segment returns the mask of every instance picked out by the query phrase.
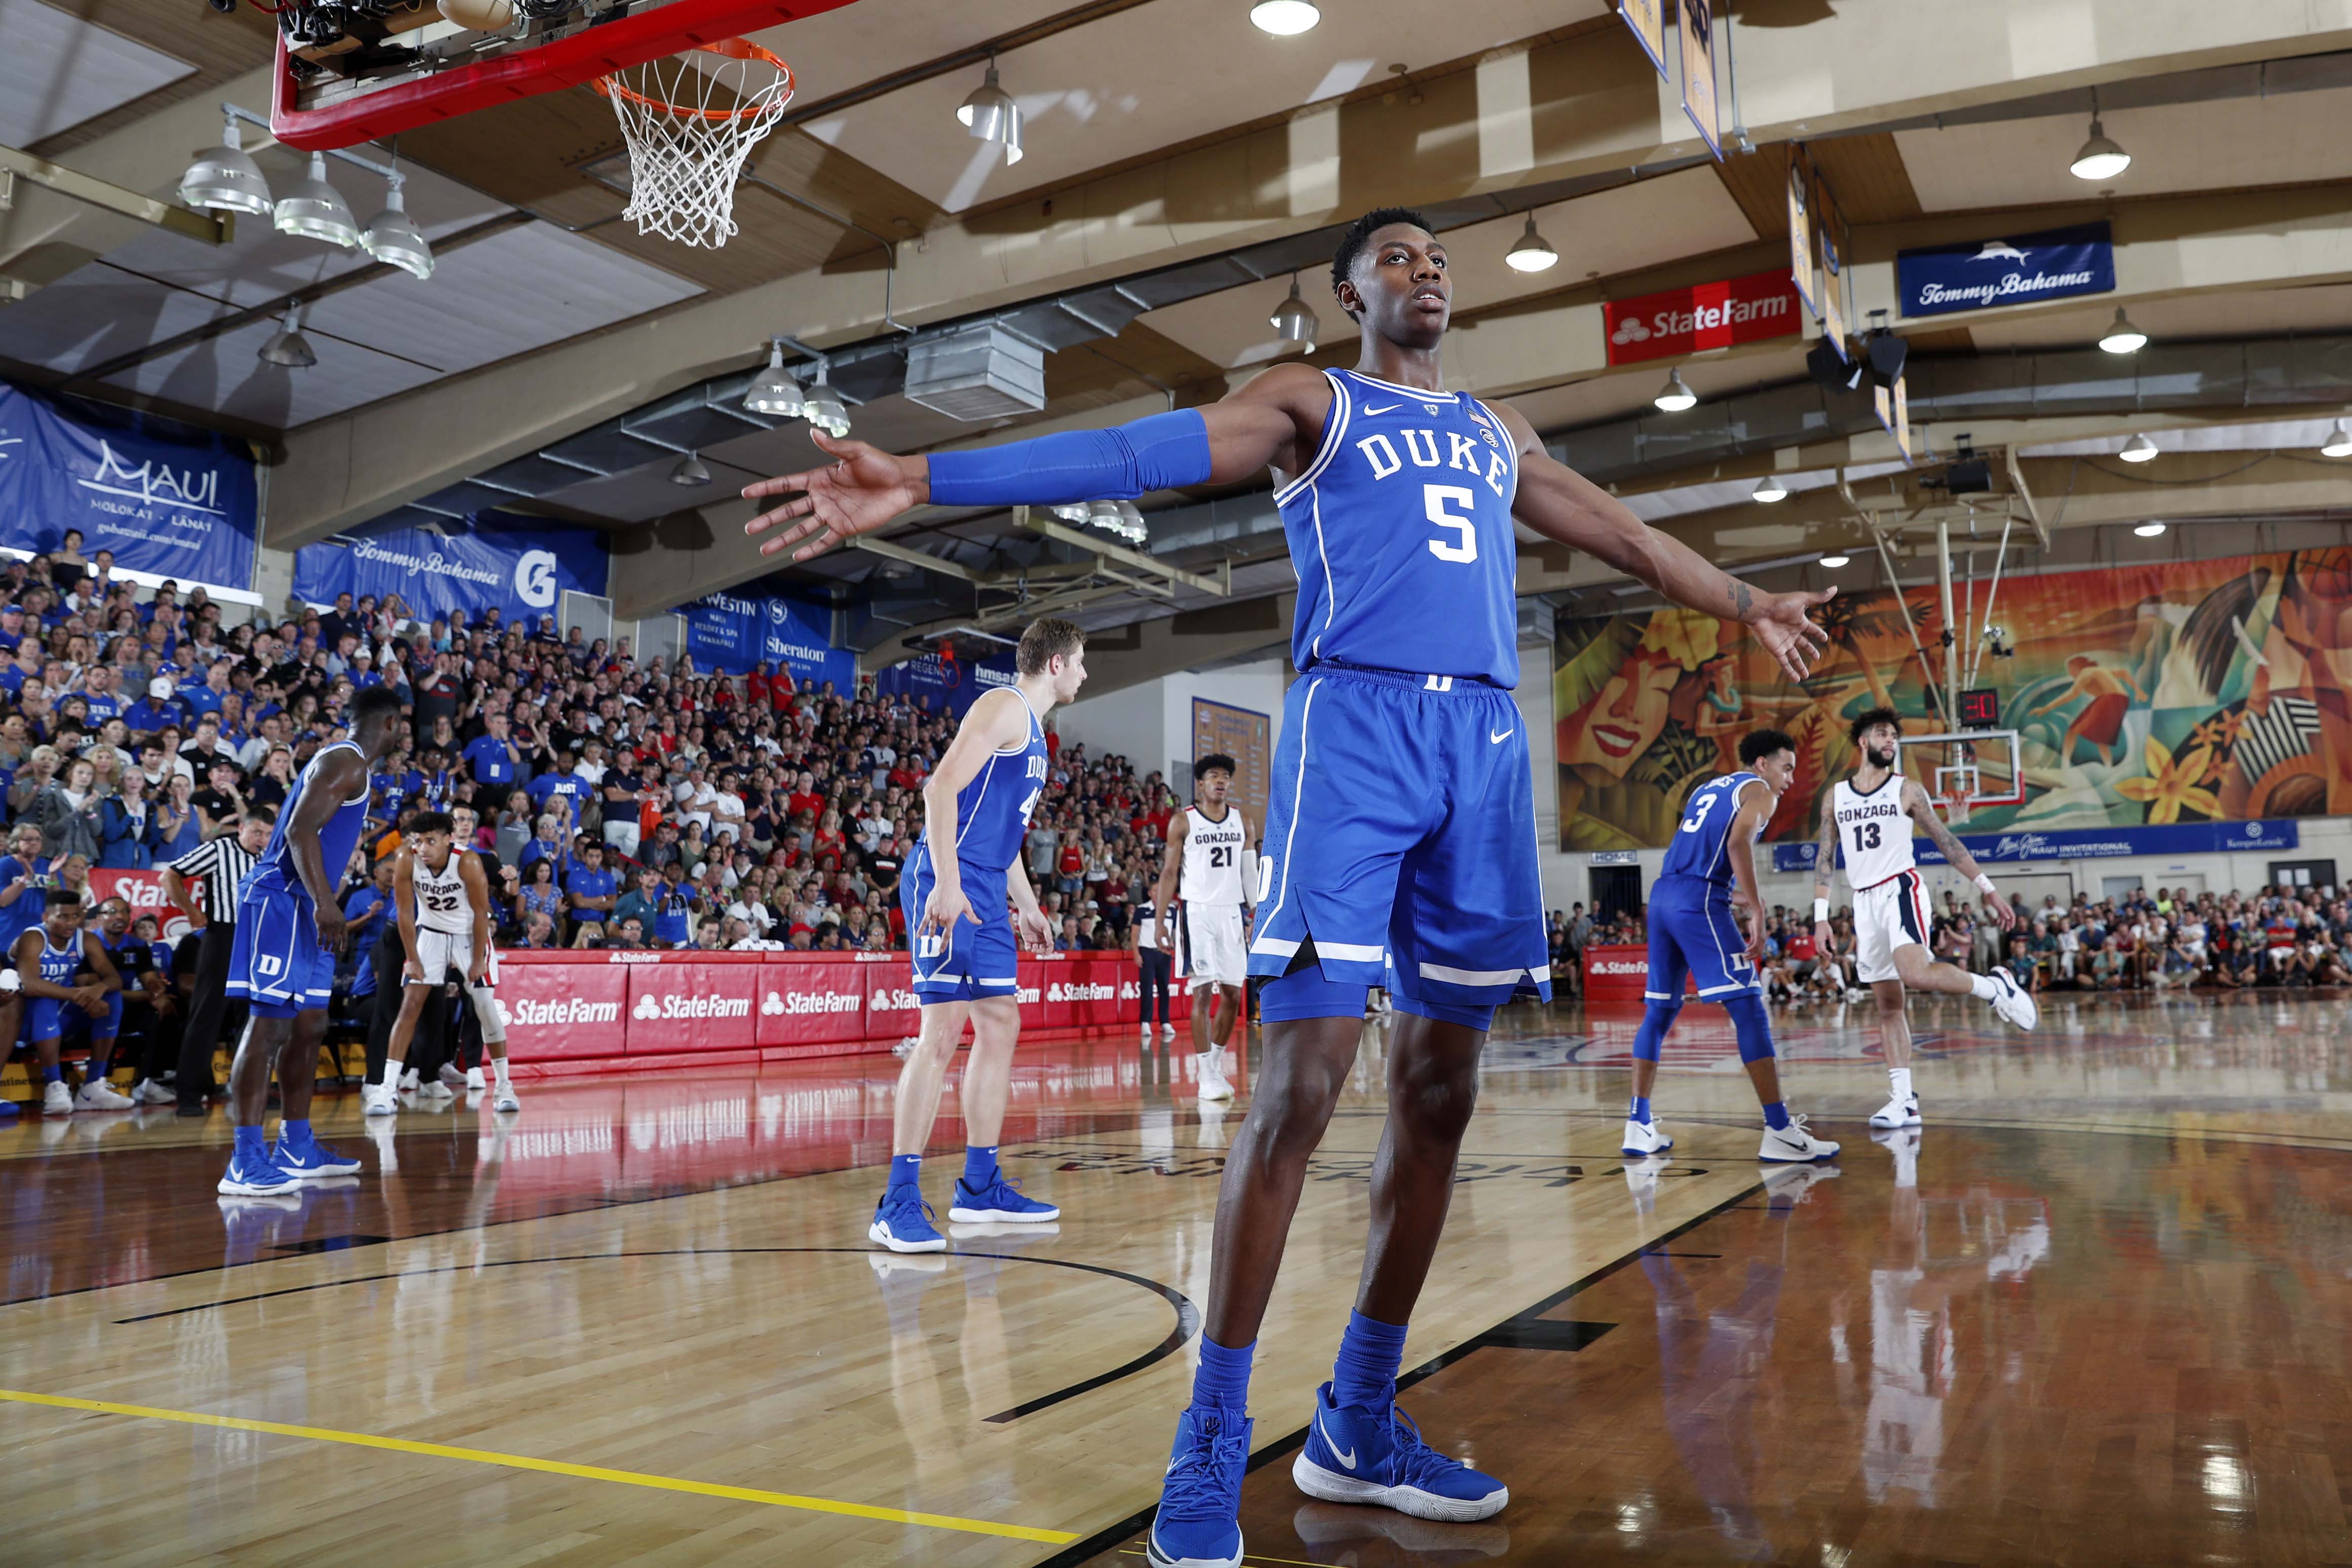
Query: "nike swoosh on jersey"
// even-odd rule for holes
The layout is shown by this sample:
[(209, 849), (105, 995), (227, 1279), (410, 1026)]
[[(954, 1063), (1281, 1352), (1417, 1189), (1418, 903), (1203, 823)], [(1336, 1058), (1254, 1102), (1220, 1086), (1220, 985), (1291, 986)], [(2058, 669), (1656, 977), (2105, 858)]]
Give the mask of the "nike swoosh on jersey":
[(1490, 733), (1490, 744), (1498, 744), (1503, 740), (1509, 737), (1515, 731), (1510, 729), (1507, 729), (1501, 732)]
[(1361, 411), (1367, 416), (1374, 415), (1392, 411), (1405, 405), (1402, 402), (1375, 407), (1367, 404)]
[(1323, 1437), (1334, 1458), (1348, 1470), (1351, 1472), (1356, 1469), (1357, 1462), (1353, 1449), (1342, 1450), (1329, 1436), (1328, 1425), (1321, 1423), (1320, 1411), (1315, 1416)]

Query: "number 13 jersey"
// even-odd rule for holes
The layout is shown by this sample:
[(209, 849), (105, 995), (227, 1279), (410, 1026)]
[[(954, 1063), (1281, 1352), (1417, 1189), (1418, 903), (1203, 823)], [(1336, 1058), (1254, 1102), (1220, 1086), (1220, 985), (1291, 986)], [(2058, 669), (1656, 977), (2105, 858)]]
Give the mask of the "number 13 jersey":
[(1370, 668), (1479, 679), (1507, 689), (1517, 685), (1516, 537), (1511, 514), (1518, 475), (1517, 455), (1509, 432), (1491, 411), (1468, 395), (1409, 389), (1346, 371), (1326, 371), (1334, 396), (1320, 444), (1309, 466), (1276, 492), (1299, 587), (1294, 622), (1293, 664), (1304, 674), (1326, 659)]
[[(1884, 883), (1915, 868), (1911, 824), (1901, 805), (1902, 775), (1892, 774), (1869, 792), (1859, 791), (1847, 780), (1839, 780), (1832, 789), (1832, 811), (1849, 883), (1857, 891)], [(1826, 880), (1827, 867), (1819, 873)]]

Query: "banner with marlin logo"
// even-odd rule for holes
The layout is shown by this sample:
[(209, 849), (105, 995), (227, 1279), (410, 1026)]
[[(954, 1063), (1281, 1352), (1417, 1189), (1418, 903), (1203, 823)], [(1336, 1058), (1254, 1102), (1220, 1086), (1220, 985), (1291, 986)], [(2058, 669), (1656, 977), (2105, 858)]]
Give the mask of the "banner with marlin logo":
[(1897, 254), (1897, 284), (1902, 315), (1912, 318), (2114, 291), (2116, 282), (2110, 225), (2102, 222), (2021, 235), (2015, 239), (1995, 238), (1953, 246), (1902, 251)]

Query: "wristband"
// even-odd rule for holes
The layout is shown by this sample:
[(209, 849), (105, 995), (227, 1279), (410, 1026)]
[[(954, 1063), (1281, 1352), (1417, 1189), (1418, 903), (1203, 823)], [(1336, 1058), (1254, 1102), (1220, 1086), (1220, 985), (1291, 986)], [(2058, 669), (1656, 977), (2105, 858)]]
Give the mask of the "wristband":
[(1153, 415), (1109, 429), (1066, 432), (978, 449), (936, 453), (928, 457), (930, 503), (942, 506), (1049, 505), (1098, 499), (1133, 498), (1155, 490), (1196, 485), (1209, 479), (1213, 462), (1204, 418), (1196, 408)]
[(1979, 873), (1975, 879), (1975, 885), (1982, 894), (1988, 896), (1993, 895), (1997, 890), (1994, 883), (1988, 873)]
[(1817, 897), (1813, 902), (1814, 920), (1816, 924), (1826, 924), (1830, 917), (1830, 906), (1828, 899)]

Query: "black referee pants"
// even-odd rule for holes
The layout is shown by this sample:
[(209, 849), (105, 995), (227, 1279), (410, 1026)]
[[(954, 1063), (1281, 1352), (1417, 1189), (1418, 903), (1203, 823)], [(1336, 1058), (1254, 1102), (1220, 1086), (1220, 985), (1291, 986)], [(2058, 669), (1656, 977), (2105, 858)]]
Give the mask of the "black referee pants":
[(190, 1009), (179, 1050), (174, 1090), (180, 1105), (202, 1108), (215, 1087), (211, 1071), (214, 1051), (223, 1040), (224, 1023), (240, 1025), (247, 1009), (242, 1002), (232, 1005), (226, 990), (234, 938), (234, 922), (217, 919), (207, 924), (201, 934)]
[[(1169, 1021), (1171, 1001), (1170, 989), (1172, 967), (1172, 956), (1154, 946), (1139, 943), (1137, 949), (1139, 964), (1139, 1022), (1146, 1025), (1155, 1022), (1165, 1024)], [(1157, 1014), (1154, 1018), (1155, 996)]]

